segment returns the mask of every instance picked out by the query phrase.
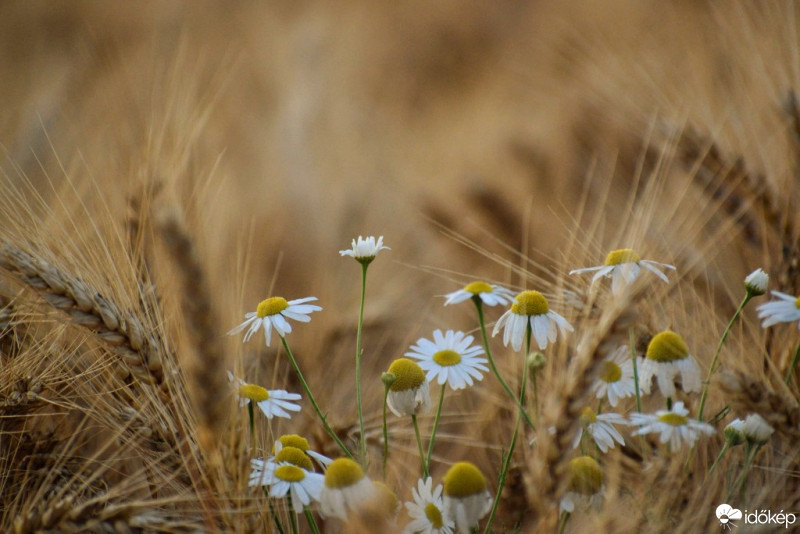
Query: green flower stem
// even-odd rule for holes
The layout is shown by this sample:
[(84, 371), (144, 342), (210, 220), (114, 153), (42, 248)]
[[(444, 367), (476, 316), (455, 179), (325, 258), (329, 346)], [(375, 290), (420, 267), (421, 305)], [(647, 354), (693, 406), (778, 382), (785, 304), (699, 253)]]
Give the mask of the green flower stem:
[(283, 526), (279, 519), (274, 507), (273, 501), (270, 497), (265, 487), (262, 486), (262, 490), (267, 500), (270, 513), (277, 530), (279, 534), (285, 534)]
[(317, 524), (312, 512), (308, 507), (304, 507), (304, 514), (307, 520), (309, 526), (313, 534), (319, 534), (320, 532)]
[(639, 385), (639, 381), (636, 350), (635, 343), (635, 335), (632, 327), (629, 331), (629, 339), (634, 377), (636, 404), (637, 412), (642, 413), (641, 402), (641, 397)]
[(785, 379), (785, 384), (789, 385), (800, 356), (800, 345), (799, 343), (795, 353), (793, 359), (789, 368), (787, 371)]
[(389, 384), (385, 384), (384, 391), (382, 414), (383, 432), (383, 446), (382, 469), (383, 479), (386, 480), (386, 472), (389, 450), (389, 443), (387, 421), (387, 399), (390, 388)]
[(559, 525), (558, 534), (563, 534), (565, 531), (566, 526), (569, 519), (571, 515), (570, 513), (565, 511), (562, 515), (561, 520)]
[(357, 329), (356, 346), (356, 365), (355, 369), (356, 379), (356, 397), (359, 427), (359, 447), (358, 456), (362, 467), (366, 470), (367, 466), (367, 454), (363, 418), (361, 391), (361, 361), (362, 351), (361, 346), (365, 299), (367, 269), (369, 264), (369, 261), (361, 261), (362, 271), (360, 307)]
[(290, 360), (292, 366), (304, 390), (316, 413), (328, 434), (340, 448), (345, 455), (350, 459), (356, 461), (353, 455), (329, 425), (325, 416), (319, 407), (308, 385), (284, 336), (280, 336), (284, 347)]
[[(509, 447), (504, 459), (503, 464), (498, 480), (498, 487), (484, 532), (484, 534), (489, 534), (491, 531), (491, 526), (499, 503), (510, 466), (518, 435), (523, 411), (528, 372), (527, 359), (523, 357), (523, 370), (519, 401), (518, 411), (514, 429)], [(526, 332), (526, 354), (530, 353), (531, 333), (530, 323), (528, 324)]]
[[(517, 397), (502, 377), (497, 368), (492, 357), (488, 341), (481, 298), (475, 295), (472, 299), (475, 304), (477, 311), (484, 348), (488, 361), (493, 372), (503, 388), (511, 399), (518, 403)], [(524, 419), (531, 428), (536, 429), (530, 417), (521, 405), (520, 406)]]
[(721, 460), (725, 454), (730, 448), (731, 446), (730, 442), (726, 440), (720, 452), (711, 466), (707, 474), (706, 478), (712, 474)]
[(298, 529), (297, 517), (293, 510), (291, 493), (288, 497), (288, 504), (289, 502), (288, 510), (288, 514), (290, 518), (290, 523), (291, 529), (293, 534), (298, 534), (299, 530)]
[(255, 426), (254, 411), (254, 401), (250, 400), (248, 403), (248, 409), (249, 423), (251, 442), (251, 451), (255, 454), (256, 446)]
[(717, 364), (721, 349), (735, 322), (741, 313), (745, 306), (755, 295), (748, 289), (744, 298), (726, 327), (717, 345), (709, 370), (708, 375), (704, 383), (703, 388), (698, 415), (698, 420), (702, 422), (706, 400), (712, 376), (716, 370)]
[(418, 426), (416, 414), (411, 415), (413, 425), (415, 432), (422, 469), (423, 479), (428, 477), (429, 475), (424, 453), (423, 452), (422, 442)]
[(735, 494), (739, 494), (740, 501), (744, 499), (744, 491), (748, 473), (752, 465), (754, 459), (757, 453), (760, 449), (762, 445), (748, 444), (748, 447), (745, 462), (741, 473), (734, 483), (732, 490), (727, 497), (728, 501)]
[(446, 387), (446, 383), (441, 385), (440, 395), (436, 414), (429, 443), (426, 461), (427, 472), (430, 472), (430, 463), (431, 461), (435, 438), (439, 423), (442, 409), (444, 396)]

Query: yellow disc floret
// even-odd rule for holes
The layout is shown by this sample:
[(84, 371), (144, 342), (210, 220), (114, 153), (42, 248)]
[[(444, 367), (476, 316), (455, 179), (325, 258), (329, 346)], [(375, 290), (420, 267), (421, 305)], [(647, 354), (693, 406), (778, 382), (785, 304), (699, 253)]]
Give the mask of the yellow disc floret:
[(329, 466), (325, 474), (325, 486), (334, 489), (338, 489), (348, 487), (353, 485), (360, 481), (365, 476), (363, 471), (359, 464), (348, 458), (339, 458), (334, 460)]
[(531, 290), (522, 292), (515, 297), (516, 301), (511, 308), (512, 313), (519, 315), (540, 315), (548, 313), (549, 309), (549, 305), (547, 300), (540, 292)]
[(597, 421), (597, 416), (594, 410), (590, 407), (586, 407), (581, 413), (579, 420), (582, 426), (584, 427)]
[(311, 460), (303, 451), (295, 447), (289, 446), (282, 448), (276, 455), (274, 460), (276, 463), (287, 462), (304, 469), (311, 471), (313, 470), (313, 466)]
[(482, 293), (492, 293), (492, 286), (486, 282), (480, 281), (475, 281), (465, 286), (464, 290), (471, 293), (475, 295)]
[(277, 315), (289, 306), (287, 300), (281, 297), (272, 297), (260, 302), (257, 307), (256, 313), (259, 318), (264, 318), (268, 316)]
[(424, 508), (424, 512), (426, 517), (430, 522), (433, 527), (437, 529), (441, 529), (444, 525), (442, 514), (441, 510), (433, 503), (429, 502)]
[(250, 384), (243, 384), (238, 391), (239, 396), (256, 402), (260, 402), (268, 400), (270, 398), (268, 390), (261, 386)]
[(598, 463), (591, 456), (581, 456), (570, 461), (568, 469), (569, 475), (569, 490), (578, 493), (585, 495), (593, 495), (599, 492), (603, 483), (603, 473)]
[(628, 248), (613, 250), (607, 254), (605, 261), (605, 266), (612, 266), (624, 263), (637, 262), (641, 260), (641, 256), (632, 249)]
[(288, 435), (282, 435), (278, 440), (282, 446), (287, 447), (294, 447), (304, 452), (310, 449), (310, 447), (308, 442), (305, 438), (295, 434)]
[(795, 304), (796, 308), (800, 309), (800, 297), (797, 297), (795, 301)]
[(293, 465), (282, 465), (275, 468), (274, 474), (276, 477), (284, 481), (291, 482), (298, 482), (303, 480), (306, 475), (304, 470)]
[(415, 362), (406, 358), (400, 358), (393, 361), (387, 372), (396, 376), (396, 379), (390, 387), (390, 391), (406, 391), (420, 386), (425, 380), (425, 374), (419, 365)]
[(621, 380), (622, 372), (618, 364), (612, 361), (605, 360), (607, 361), (602, 362), (602, 368), (600, 372), (600, 379), (608, 383), (613, 383)]
[(444, 494), (452, 497), (461, 498), (477, 494), (486, 490), (487, 486), (486, 480), (483, 474), (474, 464), (465, 461), (454, 464), (447, 472), (444, 477)]
[(653, 360), (659, 362), (670, 362), (684, 359), (689, 356), (688, 346), (680, 335), (670, 330), (666, 330), (653, 337), (648, 346), (646, 355), (647, 359)]
[(442, 366), (450, 366), (455, 365), (461, 362), (461, 356), (458, 352), (449, 349), (445, 349), (437, 352), (433, 355), (433, 361)]
[(673, 412), (669, 412), (662, 415), (658, 417), (658, 421), (668, 424), (672, 426), (682, 426), (687, 424), (688, 420), (686, 417), (679, 414)]

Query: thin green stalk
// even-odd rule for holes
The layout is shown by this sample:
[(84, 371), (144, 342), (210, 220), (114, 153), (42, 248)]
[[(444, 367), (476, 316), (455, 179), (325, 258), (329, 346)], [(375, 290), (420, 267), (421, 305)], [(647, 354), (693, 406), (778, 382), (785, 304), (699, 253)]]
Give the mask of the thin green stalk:
[(271, 516), (274, 522), (279, 534), (285, 534), (285, 532), (281, 522), (280, 521), (274, 507), (273, 501), (270, 497), (265, 487), (262, 486), (262, 490), (267, 500)]
[(254, 453), (256, 449), (256, 444), (254, 416), (254, 401), (250, 400), (248, 403), (248, 407), (249, 423), (251, 442), (251, 451)]
[(383, 479), (386, 480), (386, 472), (389, 450), (389, 443), (387, 421), (387, 404), (388, 394), (390, 390), (390, 384), (384, 381), (384, 392), (382, 412), (383, 434), (383, 445), (382, 468)]
[(329, 425), (325, 416), (319, 407), (308, 385), (284, 336), (280, 336), (284, 347), (290, 360), (292, 366), (307, 396), (324, 427), (329, 436), (335, 441), (345, 455), (352, 460), (356, 461), (353, 455), (340, 439)]
[(413, 425), (415, 432), (422, 468), (423, 479), (428, 477), (429, 475), (428, 469), (426, 463), (425, 456), (423, 452), (422, 442), (418, 426), (416, 414), (411, 415)]
[(726, 327), (717, 345), (709, 370), (708, 375), (704, 383), (703, 388), (698, 415), (698, 420), (703, 422), (703, 415), (709, 387), (713, 373), (716, 371), (717, 362), (723, 345), (732, 328), (733, 325), (750, 299), (754, 296), (752, 292), (748, 290), (744, 298)]
[(731, 446), (730, 442), (726, 440), (723, 447), (710, 468), (706, 476), (706, 478), (712, 474), (723, 457), (725, 453), (729, 450)]
[[(482, 302), (477, 295), (472, 299), (475, 304), (477, 311), (484, 349), (487, 356), (488, 361), (493, 372), (503, 388), (512, 400), (518, 402), (517, 397), (506, 382), (502, 377), (499, 372), (492, 357), (485, 325), (485, 321), (482, 306)], [(523, 417), (528, 425), (533, 429), (536, 429), (532, 420), (523, 407), (519, 406), (522, 410)]]
[(632, 327), (629, 331), (629, 340), (631, 353), (634, 378), (635, 392), (637, 413), (642, 413), (641, 402), (641, 397), (639, 385), (639, 381), (636, 350), (635, 345), (635, 336)]
[(359, 427), (359, 450), (358, 454), (361, 465), (366, 471), (367, 465), (367, 454), (363, 418), (361, 391), (361, 353), (362, 331), (364, 312), (367, 270), (369, 263), (362, 260), (361, 264), (362, 268), (361, 293), (359, 316), (357, 328), (356, 347), (356, 396)]
[(431, 461), (435, 438), (439, 423), (441, 414), (446, 386), (446, 384), (442, 384), (440, 394), (437, 410), (435, 417), (431, 435), (429, 442), (428, 450), (426, 458), (426, 467), (428, 472), (430, 472), (430, 463)]
[(563, 534), (565, 531), (566, 526), (571, 514), (567, 511), (563, 512), (561, 520), (559, 525), (558, 534)]
[(320, 532), (318, 526), (311, 510), (307, 506), (304, 509), (304, 514), (306, 518), (310, 528), (313, 534), (319, 534)]
[(740, 500), (744, 500), (744, 489), (748, 473), (752, 465), (752, 463), (757, 453), (760, 449), (762, 445), (748, 444), (748, 448), (746, 456), (745, 463), (739, 476), (734, 483), (732, 488), (727, 497), (729, 501), (733, 494), (738, 493)]
[(298, 529), (297, 517), (293, 510), (291, 494), (288, 497), (289, 506), (288, 504), (288, 514), (290, 518), (290, 523), (291, 529), (293, 534), (298, 534), (299, 530)]
[(795, 353), (793, 359), (789, 368), (787, 371), (785, 379), (785, 384), (789, 385), (800, 356), (800, 345), (799, 343)]
[[(498, 487), (484, 532), (484, 534), (489, 534), (491, 531), (491, 527), (503, 490), (515, 447), (522, 418), (528, 372), (527, 359), (523, 357), (523, 368), (522, 381), (520, 389), (519, 407), (514, 429), (509, 447), (504, 459), (503, 464), (498, 481)], [(526, 354), (530, 353), (531, 333), (531, 329), (529, 324), (526, 331)]]

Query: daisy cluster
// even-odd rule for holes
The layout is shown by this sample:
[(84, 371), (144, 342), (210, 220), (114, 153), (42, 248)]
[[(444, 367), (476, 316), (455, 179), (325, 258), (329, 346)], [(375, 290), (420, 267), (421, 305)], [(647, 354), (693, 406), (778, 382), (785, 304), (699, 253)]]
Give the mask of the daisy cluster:
[[(533, 430), (538, 419), (537, 374), (548, 363), (543, 351), (576, 332), (569, 319), (551, 307), (547, 292), (531, 289), (515, 292), (492, 282), (474, 281), (444, 296), (445, 307), (471, 301), (477, 314), (477, 335), (453, 329), (438, 329), (414, 342), (402, 356), (391, 361), (380, 378), (384, 389), (382, 462), (370, 462), (363, 421), (361, 397), (361, 333), (368, 267), (384, 249), (383, 237), (359, 237), (339, 255), (356, 260), (362, 266), (361, 305), (356, 340), (355, 385), (359, 431), (347, 444), (327, 422), (327, 412), (318, 405), (287, 342), (293, 322), (309, 323), (312, 313), (322, 310), (313, 297), (290, 300), (274, 296), (261, 301), (230, 334), (244, 333), (245, 343), (262, 329), (266, 348), (270, 346), (275, 330), (308, 400), (328, 436), (339, 448), (342, 455), (334, 460), (313, 450), (303, 436), (288, 433), (275, 439), (267, 455), (260, 455), (255, 439), (254, 406), (269, 419), (289, 419), (300, 410), (301, 394), (253, 385), (228, 373), (241, 405), (250, 407), (251, 455), (250, 487), (262, 487), (269, 499), (284, 500), (291, 514), (304, 514), (312, 531), (318, 531), (315, 514), (326, 520), (367, 523), (375, 531), (400, 523), (404, 533), (472, 533), (484, 521), (486, 532), (490, 531), (523, 422)], [(642, 355), (626, 343), (615, 347), (594, 368), (586, 404), (580, 415), (580, 428), (571, 442), (581, 453), (570, 462), (560, 507), (562, 529), (575, 509), (602, 505), (604, 455), (618, 447), (626, 447), (626, 436), (654, 436), (653, 446), (670, 456), (695, 446), (698, 439), (716, 433), (715, 425), (703, 419), (708, 384), (717, 364), (719, 347), (705, 381), (689, 344), (679, 332), (668, 330), (654, 333)], [(467, 394), (492, 374), (506, 394), (517, 416), (513, 434), (500, 461), (495, 489), (474, 463), (433, 456), (446, 391)], [(592, 273), (591, 286), (610, 278), (610, 296), (618, 299), (645, 275), (669, 284), (667, 272), (677, 270), (671, 265), (643, 258), (631, 248), (610, 251), (601, 266), (575, 269), (568, 274)], [(390, 434), (387, 411), (413, 427), (421, 474), (403, 506), (385, 481), (396, 433)], [(773, 429), (756, 413), (730, 423), (725, 430), (725, 449), (746, 442), (750, 460), (768, 441)], [(764, 327), (800, 320), (800, 298), (773, 291), (776, 300), (758, 308)], [(501, 335), (503, 347), (522, 354), (521, 384), (513, 388), (498, 370), (491, 350), (492, 338)], [(765, 294), (769, 277), (759, 269), (745, 279), (746, 297), (736, 316), (750, 298)], [(642, 396), (661, 395), (667, 408), (650, 413), (642, 412)], [(427, 443), (422, 438), (418, 418), (436, 407)], [(505, 306), (488, 335), (485, 307)], [(525, 393), (529, 375), (535, 396), (533, 414), (529, 411)], [(690, 417), (691, 395), (702, 394), (697, 418)], [(436, 462), (450, 465), (440, 483), (435, 483)], [(270, 507), (273, 522), (281, 526), (281, 516)], [(438, 386), (438, 402), (432, 401), (431, 384)], [(296, 520), (292, 516), (291, 531), (296, 531)], [(377, 384), (376, 376), (366, 384)]]

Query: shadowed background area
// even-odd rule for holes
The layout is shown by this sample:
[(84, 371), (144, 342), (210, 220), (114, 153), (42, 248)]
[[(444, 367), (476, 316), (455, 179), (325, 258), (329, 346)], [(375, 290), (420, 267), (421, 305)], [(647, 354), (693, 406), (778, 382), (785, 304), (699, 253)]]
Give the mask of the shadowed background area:
[[(697, 298), (709, 306), (707, 346), (738, 304), (742, 277), (759, 265), (774, 275), (779, 289), (798, 294), (796, 213), (800, 118), (794, 92), (800, 78), (796, 6), (791, 2), (483, 2), (479, 1), (307, 2), (4, 2), (0, 7), (0, 167), (7, 197), (0, 219), (0, 238), (23, 248), (31, 244), (53, 263), (71, 265), (78, 275), (104, 281), (100, 237), (121, 243), (119, 256), (146, 265), (162, 299), (164, 336), (173, 342), (179, 362), (209, 358), (190, 349), (180, 304), (194, 288), (173, 283), (175, 266), (156, 235), (161, 220), (177, 218), (185, 228), (210, 306), (208, 329), (219, 348), (210, 364), (222, 376), (230, 368), (251, 380), (299, 390), (287, 361), (258, 336), (247, 345), (223, 335), (267, 296), (318, 297), (322, 308), (309, 325), (297, 324), (288, 338), (320, 402), (344, 437), (356, 429), (353, 371), (359, 276), (358, 264), (337, 255), (357, 235), (383, 235), (389, 247), (370, 268), (365, 317), (363, 387), (375, 454), (379, 437), (380, 373), (418, 339), (436, 328), (474, 329), (472, 309), (444, 308), (442, 296), (474, 279), (488, 279), (518, 290), (548, 283), (578, 291), (588, 280), (563, 277), (568, 269), (600, 264), (608, 250), (633, 245), (645, 256), (678, 266), (681, 304)], [(474, 425), (467, 438), (443, 438), (437, 473), (463, 454), (494, 465), (507, 438), (497, 430), (513, 416), (496, 382), (483, 392), (458, 394), (446, 408), (468, 417), (443, 429), (452, 436)], [(326, 452), (334, 452), (309, 410), (298, 419)], [(500, 367), (511, 376), (518, 372), (517, 357), (504, 353)], [(511, 495), (501, 511), (511, 524), (519, 507)], [(395, 479), (409, 478), (416, 464), (393, 466)], [(401, 420), (398, 430), (413, 457), (410, 429)], [(65, 258), (67, 252), (89, 256), (85, 262)]]

